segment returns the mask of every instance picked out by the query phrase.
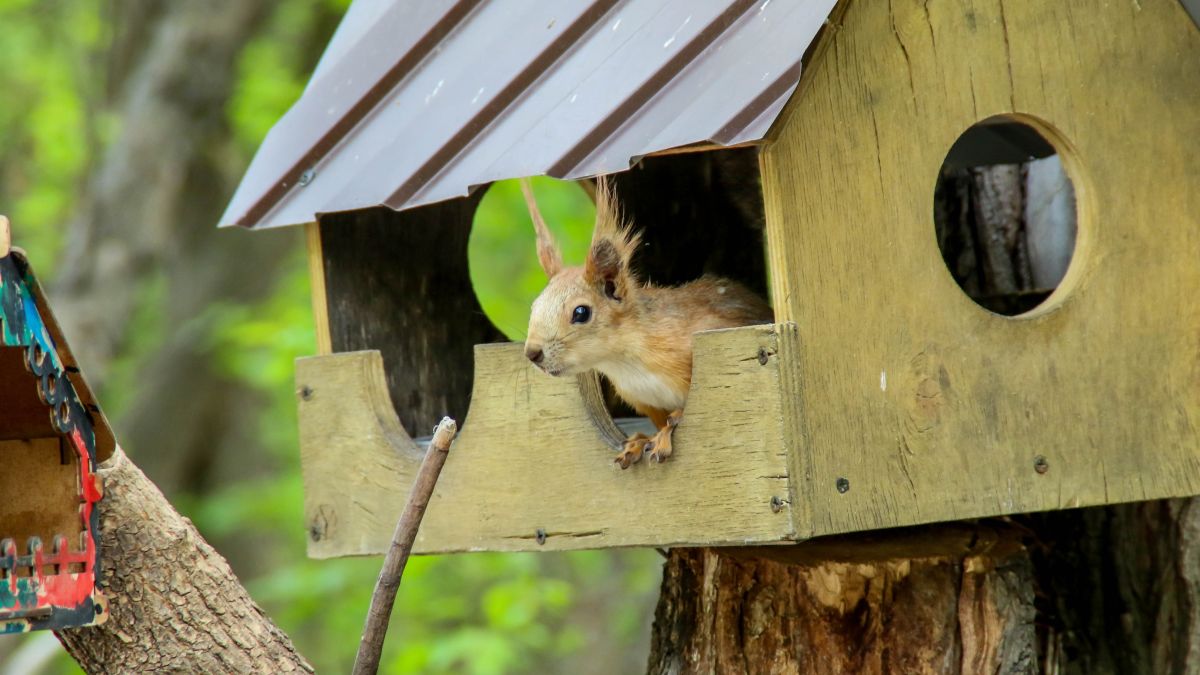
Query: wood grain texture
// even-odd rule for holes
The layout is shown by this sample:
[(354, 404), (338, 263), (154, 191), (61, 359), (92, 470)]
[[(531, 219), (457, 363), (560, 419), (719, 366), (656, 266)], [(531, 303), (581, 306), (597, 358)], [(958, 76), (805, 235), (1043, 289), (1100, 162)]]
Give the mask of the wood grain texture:
[[(534, 370), (517, 344), (480, 345), (476, 349), (475, 385), (470, 409), (443, 471), (416, 542), (416, 552), (557, 550), (627, 546), (754, 544), (788, 541), (796, 536), (789, 500), (789, 461), (783, 441), (779, 362), (779, 326), (757, 326), (696, 334), (693, 384), (684, 419), (675, 431), (673, 457), (663, 464), (640, 463), (623, 472), (612, 463), (620, 439), (610, 421), (596, 413), (600, 398), (593, 379), (552, 378)], [(301, 451), (311, 557), (383, 553), (423, 455), (400, 427), (388, 396), (381, 358), (377, 352), (357, 352), (297, 360), (297, 388), (300, 398)]]
[[(761, 157), (776, 319), (798, 324), (795, 372), (789, 379), (798, 420), (797, 492), (811, 500), (812, 535), (922, 523), (1200, 493), (1200, 445), (1198, 441), (1200, 357), (1196, 328), (1200, 323), (1200, 190), (1200, 154), (1188, 139), (1200, 138), (1200, 69), (1200, 37), (1176, 1), (1108, 2), (885, 2), (852, 2), (810, 68)], [(990, 314), (959, 290), (939, 256), (932, 219), (933, 187), (945, 153), (965, 128), (993, 115), (1012, 115), (1048, 132), (1077, 188), (1079, 229), (1075, 259), (1057, 292), (1032, 313), (1013, 318)], [(1049, 462), (1044, 475), (1033, 468), (1039, 454)]]

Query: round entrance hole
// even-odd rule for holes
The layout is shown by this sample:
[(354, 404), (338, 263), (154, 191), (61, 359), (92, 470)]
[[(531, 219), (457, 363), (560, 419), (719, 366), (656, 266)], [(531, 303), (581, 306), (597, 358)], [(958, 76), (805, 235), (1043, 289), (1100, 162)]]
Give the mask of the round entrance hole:
[[(468, 244), (468, 262), (472, 285), (484, 313), (510, 341), (525, 341), (532, 303), (546, 286), (547, 278), (537, 259), (535, 230), (518, 180), (503, 180), (491, 184), (475, 212)], [(595, 204), (582, 183), (535, 177), (532, 186), (540, 210), (559, 247), (565, 266), (583, 266), (590, 244), (595, 218)], [(627, 418), (635, 413), (617, 398), (610, 386), (601, 384), (601, 380), (586, 377), (579, 379), (592, 414), (601, 427), (609, 429), (613, 444), (626, 434), (616, 426), (637, 423)]]
[(933, 203), (934, 220), (938, 245), (945, 263), (955, 281), (972, 300), (989, 311), (1008, 316), (1021, 315), (1039, 306), (1056, 290), (1066, 274), (1076, 248), (1077, 215), (1074, 187), (1054, 144), (1039, 128), (1011, 117), (993, 117), (969, 127), (952, 145), (938, 174)]
[[(526, 335), (531, 304), (545, 286), (547, 279), (537, 260), (535, 231), (518, 180), (496, 181), (488, 188), (475, 213), (468, 243), (468, 264), (472, 284), (484, 313), (510, 340), (523, 341)], [(539, 207), (560, 248), (566, 265), (581, 265), (587, 252), (595, 216), (595, 208), (588, 194), (576, 183), (539, 177), (531, 180)]]

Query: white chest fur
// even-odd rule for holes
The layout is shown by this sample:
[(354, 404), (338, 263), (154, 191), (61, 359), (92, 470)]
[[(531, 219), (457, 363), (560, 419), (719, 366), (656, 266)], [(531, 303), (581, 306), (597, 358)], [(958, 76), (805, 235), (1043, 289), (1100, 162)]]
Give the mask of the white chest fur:
[(622, 362), (605, 363), (597, 369), (612, 382), (620, 395), (632, 404), (656, 408), (669, 412), (683, 408), (686, 397), (686, 392), (682, 395), (675, 393), (665, 380), (657, 376), (645, 368)]

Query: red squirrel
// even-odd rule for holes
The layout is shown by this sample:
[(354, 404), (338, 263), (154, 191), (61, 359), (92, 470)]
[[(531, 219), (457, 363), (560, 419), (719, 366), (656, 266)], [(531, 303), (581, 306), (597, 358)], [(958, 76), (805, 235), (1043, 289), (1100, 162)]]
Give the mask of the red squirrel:
[(736, 281), (708, 275), (676, 287), (660, 287), (638, 281), (629, 264), (642, 238), (623, 217), (609, 183), (599, 177), (595, 190), (596, 218), (592, 241), (583, 267), (564, 267), (560, 252), (539, 211), (528, 179), (521, 184), (536, 232), (538, 259), (549, 280), (547, 286), (533, 302), (524, 354), (539, 369), (552, 376), (569, 376), (595, 369), (610, 381), (618, 395), (639, 413), (650, 418), (659, 431), (652, 437), (637, 432), (628, 438), (614, 461), (624, 470), (647, 454), (652, 461), (663, 462), (672, 452), (672, 431), (681, 419), (692, 374), (693, 334), (700, 331), (768, 322), (774, 319), (769, 305)]

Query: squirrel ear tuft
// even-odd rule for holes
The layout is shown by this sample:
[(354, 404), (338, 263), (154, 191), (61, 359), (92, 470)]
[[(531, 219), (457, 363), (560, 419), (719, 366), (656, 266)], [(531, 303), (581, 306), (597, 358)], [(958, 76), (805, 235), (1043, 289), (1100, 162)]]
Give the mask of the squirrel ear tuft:
[(636, 282), (629, 267), (632, 257), (640, 242), (640, 236), (633, 233), (624, 219), (610, 181), (600, 176), (596, 182), (596, 220), (592, 243), (585, 266), (585, 276), (589, 282), (603, 288), (604, 294), (611, 299), (620, 301)]
[(596, 285), (603, 285), (605, 294), (611, 299), (620, 300), (623, 293), (618, 293), (618, 280), (622, 278), (624, 263), (617, 248), (611, 240), (601, 239), (593, 242), (588, 254), (585, 266), (585, 276), (592, 283)]
[(532, 219), (537, 237), (537, 250), (539, 263), (549, 279), (554, 276), (563, 268), (561, 254), (538, 208), (529, 178), (522, 178), (520, 182), (523, 194)]

